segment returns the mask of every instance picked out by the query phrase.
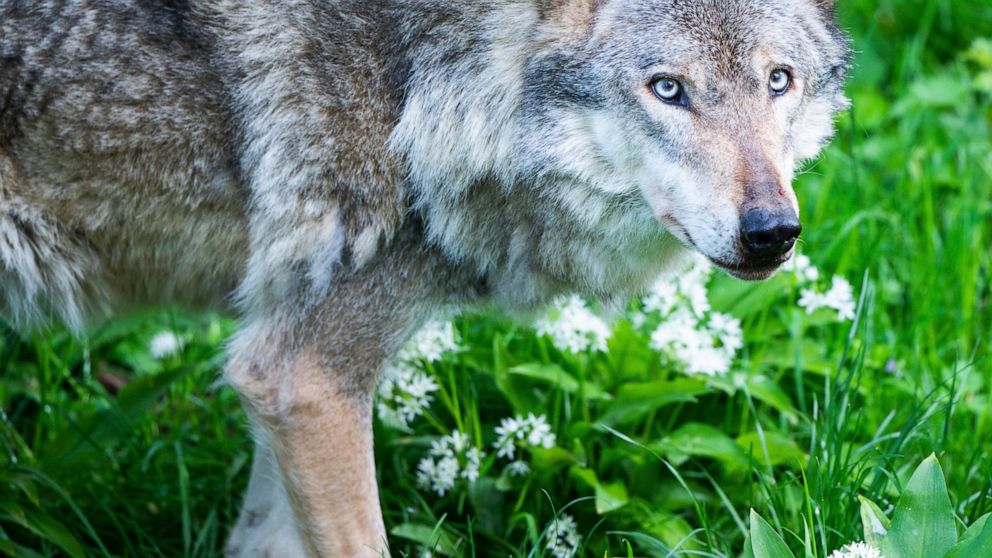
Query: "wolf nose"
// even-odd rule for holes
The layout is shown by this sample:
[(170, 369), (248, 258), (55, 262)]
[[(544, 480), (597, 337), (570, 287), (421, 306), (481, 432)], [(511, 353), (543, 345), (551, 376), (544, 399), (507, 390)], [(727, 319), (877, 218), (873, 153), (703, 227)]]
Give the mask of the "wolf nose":
[(801, 225), (795, 212), (791, 209), (772, 211), (762, 208), (755, 208), (747, 211), (742, 218), (741, 229), (741, 235), (744, 246), (753, 255), (764, 257), (783, 255), (793, 247), (802, 230)]

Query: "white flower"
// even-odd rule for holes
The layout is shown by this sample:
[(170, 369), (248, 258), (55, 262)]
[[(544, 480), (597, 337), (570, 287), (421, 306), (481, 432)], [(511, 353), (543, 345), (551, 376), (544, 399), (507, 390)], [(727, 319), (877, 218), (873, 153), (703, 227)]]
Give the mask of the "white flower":
[(647, 311), (656, 311), (663, 315), (670, 313), (679, 302), (679, 295), (678, 288), (674, 280), (667, 274), (658, 279), (650, 289), (649, 294), (643, 299), (644, 306)]
[(723, 349), (732, 357), (737, 351), (743, 347), (743, 334), (740, 321), (730, 315), (721, 313), (711, 313), (708, 326), (711, 332), (719, 341)]
[(825, 304), (836, 311), (839, 320), (844, 321), (851, 320), (855, 317), (856, 303), (854, 299), (853, 289), (850, 283), (842, 277), (835, 276), (830, 289), (824, 294)]
[(163, 331), (156, 334), (151, 340), (149, 346), (149, 352), (153, 358), (160, 360), (168, 357), (178, 352), (183, 346), (183, 342), (181, 338), (171, 331)]
[(535, 448), (552, 448), (556, 442), (556, 438), (545, 415), (536, 416), (532, 413), (525, 418), (521, 416), (503, 419), (495, 431), (498, 436), (497, 440), (493, 445), (499, 457), (522, 462), (517, 456), (517, 450), (527, 450)]
[(813, 266), (809, 257), (805, 255), (800, 254), (791, 259), (782, 266), (783, 270), (790, 272), (803, 283), (812, 283), (817, 281), (820, 275), (819, 270)]
[(453, 324), (449, 321), (432, 320), (424, 325), (407, 343), (399, 353), (398, 357), (399, 361), (413, 361), (422, 359), (431, 362), (439, 361), (445, 353), (454, 352), (460, 348), (458, 337)]
[(571, 558), (576, 555), (581, 539), (577, 532), (577, 524), (571, 516), (563, 514), (555, 518), (547, 528), (547, 540), (546, 547), (555, 558)]
[(524, 477), (529, 475), (531, 471), (531, 466), (525, 461), (520, 460), (510, 463), (506, 468), (507, 473), (511, 476), (517, 476)]
[(607, 340), (611, 334), (610, 328), (604, 321), (593, 313), (578, 295), (558, 298), (554, 301), (547, 315), (536, 322), (535, 327), (538, 334), (548, 336), (554, 345), (564, 352), (580, 353), (590, 349), (606, 352), (607, 348)]
[(883, 558), (879, 550), (867, 544), (859, 542), (855, 542), (844, 546), (840, 549), (833, 552), (829, 558)]
[(442, 496), (454, 487), (455, 483), (460, 479), (464, 479), (470, 482), (474, 482), (479, 478), (481, 460), (484, 454), (477, 448), (472, 446), (468, 436), (460, 431), (455, 431), (451, 435), (443, 437), (433, 442), (429, 451), (429, 455), (420, 461), (417, 468), (417, 482), (421, 488), (431, 490)]
[(723, 314), (714, 314), (710, 317), (709, 326), (700, 322), (690, 310), (682, 308), (676, 311), (661, 323), (651, 336), (650, 346), (674, 359), (683, 365), (687, 373), (708, 375), (712, 376), (725, 374), (729, 371), (734, 357), (743, 344), (743, 337), (738, 320)]
[(798, 306), (806, 309), (808, 314), (812, 314), (819, 309), (825, 307), (824, 296), (811, 288), (807, 288), (802, 290), (801, 289), (799, 301), (797, 302)]
[(668, 272), (660, 276), (652, 286), (644, 300), (644, 306), (647, 311), (656, 311), (662, 316), (669, 314), (680, 306), (686, 306), (695, 316), (700, 317), (710, 310), (706, 286), (712, 274), (712, 266), (701, 257), (692, 259), (689, 266), (679, 271)]
[(407, 429), (416, 418), (422, 416), (433, 400), (432, 393), (440, 389), (434, 379), (424, 372), (416, 369), (412, 364), (401, 362), (387, 367), (384, 372), (377, 389), (378, 400), (377, 409), (381, 418), (389, 419)]
[(855, 317), (856, 305), (852, 286), (845, 278), (834, 276), (829, 290), (824, 293), (819, 292), (812, 288), (802, 289), (798, 302), (799, 306), (806, 309), (807, 313), (811, 314), (822, 308), (828, 308), (836, 311), (838, 320), (843, 321), (851, 320)]

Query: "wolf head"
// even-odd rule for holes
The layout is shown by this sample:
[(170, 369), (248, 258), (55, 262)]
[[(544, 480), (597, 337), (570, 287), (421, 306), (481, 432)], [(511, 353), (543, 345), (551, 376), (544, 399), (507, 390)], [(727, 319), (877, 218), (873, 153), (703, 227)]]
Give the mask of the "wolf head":
[(835, 23), (831, 0), (507, 0), (472, 9), (474, 2), (427, 2), (421, 29), (407, 32), (417, 43), (410, 48), (406, 102), (391, 143), (408, 158), (415, 207), (423, 214), (430, 236), (456, 258), (474, 261), (482, 270), (538, 271), (551, 281), (599, 294), (645, 281), (680, 240), (735, 276), (747, 279), (767, 278), (789, 258), (801, 228), (791, 181), (800, 163), (816, 155), (833, 133), (833, 115), (848, 105), (841, 90), (850, 55), (846, 38)]
[(528, 139), (521, 151), (539, 152), (538, 143), (568, 145), (568, 150), (535, 165), (534, 172), (562, 172), (587, 177), (605, 190), (637, 189), (668, 231), (724, 269), (741, 278), (764, 279), (788, 259), (801, 229), (796, 198), (791, 185), (796, 166), (816, 155), (833, 132), (833, 114), (848, 105), (841, 89), (849, 58), (847, 41), (834, 23), (831, 2), (808, 0), (621, 0), (601, 1), (545, 1), (546, 32), (560, 42), (531, 59), (526, 81), (531, 91), (525, 110), (531, 115), (521, 121), (535, 124), (519, 137)]

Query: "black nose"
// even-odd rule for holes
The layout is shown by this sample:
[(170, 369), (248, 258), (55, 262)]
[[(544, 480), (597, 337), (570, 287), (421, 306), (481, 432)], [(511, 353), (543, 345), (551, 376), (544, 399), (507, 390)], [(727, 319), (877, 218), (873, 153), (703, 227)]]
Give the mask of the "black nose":
[(798, 217), (793, 209), (777, 210), (770, 210), (763, 208), (749, 209), (744, 215), (741, 224), (741, 236), (744, 246), (752, 255), (766, 257), (783, 255), (793, 247), (802, 230)]

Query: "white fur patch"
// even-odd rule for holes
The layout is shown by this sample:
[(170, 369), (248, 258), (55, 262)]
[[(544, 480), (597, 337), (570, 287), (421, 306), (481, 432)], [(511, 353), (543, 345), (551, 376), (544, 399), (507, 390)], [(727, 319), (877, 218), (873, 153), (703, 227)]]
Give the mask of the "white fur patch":
[(302, 558), (307, 555), (297, 528), (293, 510), (270, 444), (269, 435), (263, 432), (256, 432), (256, 447), (249, 485), (239, 518), (228, 540), (225, 558), (268, 558), (273, 557)]

